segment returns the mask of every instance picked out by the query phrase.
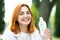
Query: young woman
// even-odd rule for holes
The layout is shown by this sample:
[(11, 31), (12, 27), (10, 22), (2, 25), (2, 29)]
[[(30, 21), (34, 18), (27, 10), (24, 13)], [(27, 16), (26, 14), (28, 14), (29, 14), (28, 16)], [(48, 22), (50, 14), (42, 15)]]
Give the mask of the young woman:
[(46, 36), (42, 35), (44, 36), (41, 35), (35, 26), (34, 21), (33, 15), (28, 5), (24, 4), (18, 4), (14, 11), (12, 17), (11, 22), (10, 26), (11, 25), (9, 29), (4, 32), (3, 36), (3, 40), (48, 40), (49, 37), (50, 39), (51, 40), (52, 38), (51, 33), (49, 29), (47, 29), (49, 28), (45, 29), (44, 33), (45, 31)]

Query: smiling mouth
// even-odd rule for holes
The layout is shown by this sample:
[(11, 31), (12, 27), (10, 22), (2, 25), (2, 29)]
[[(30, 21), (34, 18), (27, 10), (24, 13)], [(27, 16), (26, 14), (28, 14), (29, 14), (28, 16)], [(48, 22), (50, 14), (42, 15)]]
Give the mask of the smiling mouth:
[(23, 19), (23, 21), (28, 22), (30, 20), (28, 19)]

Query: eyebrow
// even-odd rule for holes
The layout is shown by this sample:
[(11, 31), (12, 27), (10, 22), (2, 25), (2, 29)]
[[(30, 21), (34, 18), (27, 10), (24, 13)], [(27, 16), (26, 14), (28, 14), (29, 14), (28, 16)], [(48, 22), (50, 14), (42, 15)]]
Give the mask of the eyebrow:
[(26, 11), (29, 12), (31, 11)]
[[(31, 11), (27, 11), (25, 12), (29, 12)], [(19, 11), (22, 12), (24, 11)]]

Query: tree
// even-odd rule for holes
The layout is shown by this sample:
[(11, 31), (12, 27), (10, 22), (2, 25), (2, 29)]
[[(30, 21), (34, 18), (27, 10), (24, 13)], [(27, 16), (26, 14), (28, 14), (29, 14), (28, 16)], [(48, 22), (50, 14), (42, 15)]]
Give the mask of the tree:
[(0, 34), (2, 34), (4, 30), (5, 26), (4, 19), (4, 0), (0, 0)]
[(54, 7), (55, 1), (56, 0), (52, 0), (50, 3), (50, 0), (42, 0), (39, 8), (40, 16), (42, 16), (46, 22), (48, 26), (49, 16), (50, 18), (50, 13), (52, 9), (53, 5)]
[(57, 5), (55, 17), (55, 35), (56, 37), (60, 37), (60, 0), (57, 0), (57, 4), (56, 2)]

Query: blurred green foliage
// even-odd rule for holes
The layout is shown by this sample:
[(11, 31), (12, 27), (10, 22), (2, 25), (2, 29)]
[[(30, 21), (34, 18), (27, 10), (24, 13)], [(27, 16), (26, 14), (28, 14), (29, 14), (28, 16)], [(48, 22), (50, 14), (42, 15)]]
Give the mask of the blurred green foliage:
[(39, 15), (39, 14), (38, 10), (34, 4), (32, 4), (31, 10), (33, 14), (35, 22), (36, 27), (38, 27)]
[[(60, 0), (52, 0), (52, 2), (49, 2), (50, 0), (42, 0), (42, 2), (39, 1), (39, 0), (33, 0), (33, 2), (34, 3), (32, 8), (32, 12), (33, 12), (35, 19), (35, 24), (38, 25), (38, 22), (39, 20), (38, 19), (39, 19), (39, 17), (42, 14), (44, 16), (45, 16), (44, 18), (48, 20), (46, 21), (48, 25), (49, 25), (49, 22), (47, 22), (47, 21), (49, 21), (49, 18), (50, 18), (50, 12), (51, 12), (52, 8), (56, 4), (57, 7), (56, 7), (56, 14), (55, 14), (55, 17), (52, 20), (54, 20), (55, 21), (54, 24), (53, 23), (49, 26), (50, 29), (50, 26), (53, 27), (52, 25), (54, 25), (54, 28), (55, 30), (54, 31), (52, 30), (53, 32), (55, 32), (54, 34), (55, 34), (56, 37), (60, 37), (60, 27), (59, 27), (60, 26)], [(45, 5), (46, 6), (48, 4), (49, 4), (48, 7), (44, 10), (44, 7), (43, 6)], [(48, 17), (48, 18), (45, 18), (45, 17)], [(43, 8), (43, 10), (41, 8)], [(40, 10), (37, 10), (40, 9)], [(45, 4), (43, 5), (43, 4)], [(34, 7), (34, 6), (36, 6)], [(36, 7), (38, 7), (36, 8)], [(50, 7), (48, 8), (48, 7)], [(46, 11), (46, 10), (48, 10)], [(40, 11), (38, 12), (38, 11)], [(47, 12), (45, 13), (45, 12)], [(47, 3), (47, 4), (46, 3)], [(41, 5), (42, 4), (42, 5)], [(44, 11), (45, 11), (45, 12)], [(44, 13), (43, 13), (44, 12)], [(40, 13), (40, 14), (39, 14)], [(55, 24), (55, 25), (54, 25)]]
[(4, 17), (4, 10), (5, 12), (4, 7), (4, 0), (0, 0), (0, 34), (2, 34), (4, 30), (5, 26)]
[(55, 35), (56, 37), (60, 37), (60, 0), (59, 2), (58, 0), (56, 9), (55, 20)]
[(36, 8), (39, 8), (40, 4), (40, 0), (32, 0), (32, 1), (35, 5)]

